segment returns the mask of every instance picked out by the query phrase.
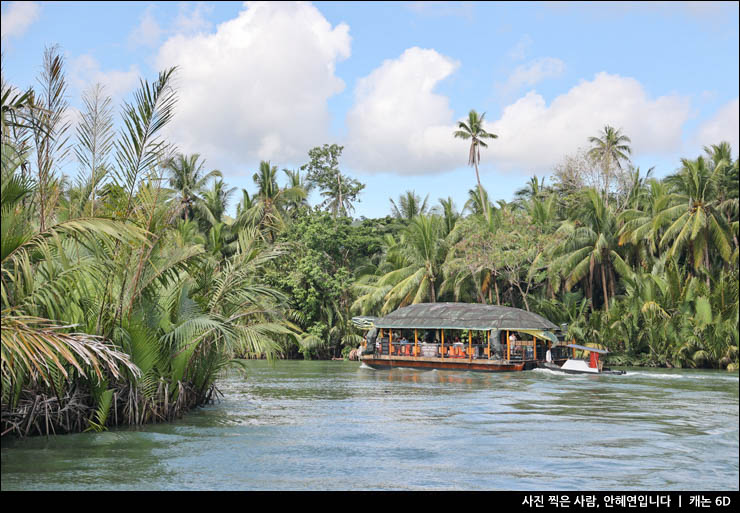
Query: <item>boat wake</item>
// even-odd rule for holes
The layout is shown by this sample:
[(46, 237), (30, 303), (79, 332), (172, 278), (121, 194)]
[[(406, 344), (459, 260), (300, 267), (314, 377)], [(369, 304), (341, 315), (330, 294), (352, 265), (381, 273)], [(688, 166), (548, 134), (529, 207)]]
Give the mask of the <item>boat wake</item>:
[(739, 377), (737, 375), (733, 376), (732, 375), (726, 376), (719, 376), (715, 374), (711, 375), (703, 376), (691, 374), (674, 374), (655, 372), (631, 371), (627, 374), (632, 377), (633, 376), (661, 379), (680, 379), (703, 380), (709, 379), (713, 380), (720, 379), (724, 379), (732, 381), (739, 381)]
[(570, 374), (549, 369), (540, 367), (531, 370), (531, 372), (535, 372), (555, 376), (569, 378), (576, 378), (584, 376), (587, 376), (587, 374)]

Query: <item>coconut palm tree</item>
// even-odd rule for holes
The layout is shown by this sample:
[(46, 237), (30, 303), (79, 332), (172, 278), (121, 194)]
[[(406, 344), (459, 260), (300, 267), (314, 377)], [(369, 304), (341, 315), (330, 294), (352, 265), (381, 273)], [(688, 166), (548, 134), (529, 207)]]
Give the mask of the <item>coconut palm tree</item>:
[(405, 263), (405, 266), (387, 273), (377, 281), (377, 286), (381, 287), (391, 285), (390, 289), (384, 298), (385, 301), (381, 309), (381, 313), (387, 313), (400, 306), (424, 302), (437, 302), (438, 281), (442, 278), (441, 267), (445, 259), (448, 247), (444, 239), (444, 228), (442, 218), (436, 215), (418, 215), (412, 219), (404, 233), (403, 245), (399, 249)]
[(274, 242), (277, 233), (285, 228), (287, 220), (286, 213), (286, 206), (299, 204), (306, 199), (307, 191), (303, 186), (289, 182), (288, 187), (282, 188), (277, 184), (277, 166), (272, 166), (269, 161), (262, 161), (258, 171), (253, 176), (253, 180), (258, 188), (257, 194), (249, 198), (245, 190), (243, 199), (245, 206), (251, 202), (251, 208), (242, 210), (235, 223), (235, 227), (253, 226), (268, 233), (270, 240)]
[(658, 245), (664, 231), (668, 224), (664, 216), (660, 216), (661, 212), (676, 203), (675, 196), (670, 194), (665, 182), (651, 179), (640, 186), (640, 192), (636, 192), (627, 204), (628, 208), (619, 214), (618, 219), (621, 225), (619, 232), (619, 246), (627, 245), (632, 265), (647, 268), (653, 258), (659, 255)]
[(544, 187), (545, 177), (538, 179), (536, 175), (531, 177), (526, 186), (519, 189), (515, 192), (516, 202), (525, 203), (526, 201), (541, 197), (544, 193), (545, 185)]
[(393, 216), (397, 218), (409, 221), (419, 214), (427, 214), (429, 210), (428, 203), (427, 204), (429, 195), (427, 195), (422, 202), (420, 197), (414, 191), (408, 189), (405, 193), (399, 196), (398, 205), (391, 197), (390, 201)]
[(292, 191), (286, 199), (285, 210), (293, 215), (301, 208), (309, 206), (308, 200), (308, 196), (313, 188), (314, 184), (306, 180), (305, 176), (301, 175), (300, 170), (294, 170), (282, 169), (288, 180), (285, 189)]
[(222, 219), (232, 195), (236, 191), (236, 187), (228, 188), (223, 180), (219, 179), (214, 181), (211, 189), (205, 191), (202, 195), (202, 199), (195, 204), (195, 208), (199, 217), (206, 221), (209, 226), (213, 226), (222, 221)]
[(169, 185), (177, 191), (180, 204), (183, 209), (183, 216), (186, 221), (193, 217), (195, 208), (195, 203), (202, 198), (207, 183), (211, 178), (218, 177), (222, 177), (222, 173), (217, 170), (212, 170), (206, 173), (204, 169), (205, 162), (200, 160), (200, 154), (195, 154), (188, 156), (179, 153), (175, 158), (169, 160), (165, 163), (165, 167), (170, 175)]
[(468, 116), (467, 123), (463, 121), (458, 122), (458, 130), (453, 133), (453, 137), (471, 141), (468, 158), (468, 165), (475, 167), (478, 188), (481, 199), (481, 203), (485, 205), (487, 213), (488, 209), (488, 202), (484, 200), (483, 189), (480, 180), (478, 166), (480, 159), (480, 147), (486, 148), (488, 147), (483, 139), (495, 139), (499, 136), (486, 131), (483, 127), (485, 113), (479, 115), (475, 110), (471, 110)]
[(551, 267), (565, 277), (565, 288), (568, 292), (575, 284), (585, 278), (588, 279), (588, 297), (593, 298), (594, 271), (598, 264), (604, 300), (604, 308), (608, 313), (610, 293), (613, 298), (616, 292), (614, 270), (621, 275), (629, 274), (629, 268), (617, 251), (618, 247), (618, 230), (617, 219), (614, 213), (606, 204), (605, 198), (593, 189), (587, 189), (582, 194), (582, 205), (574, 215), (576, 221), (568, 220), (564, 221), (556, 232), (558, 257), (552, 262)]
[[(737, 222), (739, 206), (740, 163), (739, 159), (732, 160), (732, 150), (729, 142), (722, 142), (717, 145), (705, 146), (704, 149), (709, 161), (709, 166), (713, 169), (719, 166), (724, 162), (723, 170), (717, 178), (718, 184), (718, 191), (720, 203), (719, 208), (725, 213), (728, 224), (733, 221)], [(735, 237), (735, 245), (738, 245), (737, 237)]]
[(463, 208), (463, 212), (467, 211), (472, 214), (481, 216), (490, 215), (491, 210), (495, 210), (488, 196), (487, 190), (484, 188), (476, 190), (474, 189), (469, 189), (468, 194), (468, 199)]
[(659, 219), (670, 224), (660, 241), (660, 248), (670, 247), (667, 254), (669, 258), (677, 257), (687, 245), (689, 249), (687, 257), (692, 261), (694, 271), (702, 268), (707, 272), (710, 267), (710, 255), (718, 253), (724, 262), (729, 262), (732, 252), (730, 227), (719, 209), (719, 178), (729, 164), (724, 160), (714, 167), (710, 166), (705, 158), (700, 156), (696, 160), (682, 159), (683, 168), (677, 173), (668, 177), (664, 180), (674, 188), (676, 202), (659, 213)]
[(612, 167), (615, 166), (620, 170), (622, 169), (622, 163), (628, 161), (631, 153), (631, 147), (627, 144), (631, 142), (630, 138), (622, 134), (620, 129), (615, 129), (607, 124), (604, 128), (602, 133), (595, 137), (589, 137), (589, 141), (592, 145), (587, 155), (595, 161), (601, 163), (604, 182), (604, 188), (603, 192), (607, 199), (608, 206), (608, 197), (611, 178)]
[(439, 207), (434, 207), (433, 211), (439, 212), (440, 207), (441, 209), (441, 214), (444, 220), (445, 230), (445, 237), (451, 233), (457, 222), (461, 217), (460, 213), (457, 210), (452, 197), (448, 197), (447, 199), (439, 198)]

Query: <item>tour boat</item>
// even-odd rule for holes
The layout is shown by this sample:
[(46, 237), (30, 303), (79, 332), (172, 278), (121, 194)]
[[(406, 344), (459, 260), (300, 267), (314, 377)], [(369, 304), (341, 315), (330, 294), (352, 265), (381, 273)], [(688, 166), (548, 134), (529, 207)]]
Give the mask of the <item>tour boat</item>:
[(487, 372), (518, 371), (533, 369), (543, 360), (548, 349), (556, 353), (555, 362), (564, 363), (568, 356), (560, 353), (556, 332), (562, 331), (555, 324), (534, 313), (515, 308), (491, 305), (458, 303), (421, 303), (403, 307), (383, 317), (355, 317), (352, 322), (366, 333), (359, 359), (365, 365), (378, 369), (400, 367), (422, 369), (466, 370)]
[(599, 360), (599, 355), (608, 354), (608, 351), (602, 349), (574, 344), (569, 344), (564, 347), (573, 349), (573, 353), (577, 350), (588, 352), (589, 356), (588, 360), (575, 358), (575, 354), (572, 358), (568, 358), (561, 366), (554, 362), (548, 362), (540, 363), (541, 367), (551, 370), (571, 374), (589, 374), (593, 375), (608, 374), (619, 375), (627, 373), (621, 370), (612, 370), (603, 366), (603, 361)]

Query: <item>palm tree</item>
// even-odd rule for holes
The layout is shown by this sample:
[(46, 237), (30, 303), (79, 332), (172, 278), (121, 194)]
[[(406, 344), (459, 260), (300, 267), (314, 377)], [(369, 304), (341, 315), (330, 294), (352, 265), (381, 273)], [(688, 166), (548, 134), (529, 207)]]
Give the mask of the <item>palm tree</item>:
[(622, 225), (619, 232), (619, 246), (629, 243), (635, 249), (640, 261), (634, 261), (635, 265), (647, 265), (648, 256), (656, 256), (658, 252), (658, 243), (667, 224), (664, 216), (660, 216), (660, 213), (669, 207), (676, 204), (675, 196), (669, 193), (668, 188), (664, 182), (654, 179), (650, 179), (645, 182), (640, 181), (631, 194), (627, 204), (628, 208), (619, 214), (618, 219)]
[(391, 285), (390, 289), (384, 298), (384, 302), (380, 313), (386, 313), (400, 306), (424, 302), (437, 302), (437, 283), (441, 277), (441, 267), (445, 259), (447, 251), (447, 245), (443, 236), (444, 230), (443, 221), (439, 216), (418, 215), (412, 219), (404, 234), (404, 243), (399, 249), (404, 260), (405, 266), (389, 272), (377, 281), (377, 286), (381, 287)]
[(221, 171), (213, 170), (205, 174), (204, 167), (205, 163), (203, 161), (199, 162), (200, 158), (200, 154), (195, 154), (188, 156), (179, 153), (175, 158), (169, 160), (165, 163), (165, 167), (168, 171), (170, 175), (169, 184), (177, 191), (185, 220), (189, 220), (194, 215), (195, 202), (201, 198), (207, 182), (212, 178), (217, 177), (222, 177)]
[(603, 128), (603, 133), (596, 137), (589, 137), (589, 142), (593, 145), (587, 154), (595, 161), (602, 163), (602, 170), (604, 177), (604, 194), (607, 198), (607, 205), (612, 166), (616, 166), (620, 171), (622, 168), (622, 161), (628, 161), (631, 153), (631, 147), (626, 143), (631, 143), (630, 138), (622, 134), (620, 130), (607, 125)]
[(468, 199), (463, 208), (463, 212), (467, 211), (473, 214), (482, 216), (486, 215), (490, 216), (492, 204), (488, 197), (487, 189), (483, 188), (479, 188), (477, 193), (475, 189), (469, 189), (468, 194)]
[(257, 193), (250, 199), (245, 195), (243, 200), (249, 200), (247, 203), (252, 203), (252, 207), (247, 210), (243, 211), (236, 223), (237, 227), (251, 225), (257, 227), (261, 230), (267, 230), (271, 241), (275, 240), (276, 232), (285, 228), (286, 224), (285, 210), (287, 205), (297, 205), (306, 199), (307, 191), (302, 185), (296, 185), (292, 179), (288, 187), (282, 188), (277, 184), (277, 166), (272, 166), (269, 161), (261, 161), (259, 171), (253, 175), (253, 179), (258, 188)]
[(212, 227), (221, 222), (231, 197), (236, 189), (236, 187), (228, 188), (223, 180), (219, 179), (214, 181), (211, 189), (205, 191), (202, 196), (202, 200), (195, 204), (198, 214)]
[(452, 198), (448, 197), (447, 199), (439, 198), (440, 207), (434, 207), (433, 211), (440, 211), (435, 209), (441, 208), (441, 214), (444, 220), (445, 230), (445, 237), (451, 233), (461, 216), (456, 207)]
[(528, 200), (539, 198), (543, 195), (545, 186), (544, 187), (545, 176), (538, 180), (537, 176), (533, 175), (525, 187), (519, 189), (515, 192), (515, 196), (519, 202), (525, 202)]
[[(719, 207), (725, 214), (728, 222), (732, 222), (732, 216), (737, 223), (740, 170), (740, 162), (736, 158), (733, 162), (731, 145), (727, 142), (722, 142), (717, 145), (712, 145), (704, 148), (706, 154), (709, 159), (709, 166), (713, 169), (719, 166), (724, 162), (723, 170), (717, 178), (719, 198), (720, 202)], [(737, 238), (735, 237), (735, 244), (737, 248)]]
[(462, 121), (458, 122), (458, 130), (453, 133), (454, 137), (466, 140), (470, 139), (471, 143), (469, 151), (468, 165), (475, 167), (477, 183), (482, 202), (486, 207), (486, 213), (488, 210), (488, 202), (483, 199), (483, 190), (479, 176), (478, 164), (480, 161), (480, 147), (488, 148), (487, 144), (482, 140), (487, 139), (495, 139), (499, 137), (496, 134), (490, 133), (483, 128), (483, 124), (485, 113), (479, 116), (475, 109), (469, 112), (467, 123)]
[(575, 214), (576, 221), (565, 220), (556, 233), (560, 237), (556, 251), (561, 255), (552, 262), (551, 266), (566, 277), (565, 288), (568, 292), (580, 280), (588, 278), (588, 297), (593, 298), (593, 273), (598, 263), (604, 299), (604, 308), (608, 313), (610, 293), (607, 289), (608, 283), (612, 298), (616, 293), (614, 269), (622, 276), (630, 272), (629, 268), (617, 251), (618, 246), (617, 231), (617, 219), (612, 210), (607, 206), (604, 198), (593, 189), (586, 189), (583, 194), (583, 205)]
[(710, 249), (716, 250), (723, 261), (729, 262), (732, 251), (730, 239), (731, 229), (719, 209), (719, 177), (724, 173), (728, 163), (724, 160), (712, 168), (704, 158), (700, 156), (695, 160), (682, 159), (683, 167), (679, 172), (666, 178), (666, 182), (676, 190), (676, 202), (662, 211), (659, 215), (660, 219), (670, 223), (660, 242), (661, 247), (671, 246), (667, 254), (670, 259), (677, 256), (688, 243), (689, 249), (688, 258), (693, 259), (693, 267), (696, 271), (703, 266), (707, 272), (710, 266)]
[(301, 175), (299, 170), (294, 170), (282, 169), (289, 181), (284, 189), (292, 191), (288, 196), (285, 207), (287, 212), (295, 213), (302, 207), (309, 207), (308, 196), (315, 185), (307, 181), (303, 175)]
[(421, 197), (416, 195), (415, 191), (407, 190), (405, 193), (399, 196), (398, 205), (391, 197), (390, 201), (392, 206), (392, 213), (394, 217), (409, 221), (418, 215), (427, 214), (429, 209), (427, 203), (429, 195), (426, 196), (422, 202)]

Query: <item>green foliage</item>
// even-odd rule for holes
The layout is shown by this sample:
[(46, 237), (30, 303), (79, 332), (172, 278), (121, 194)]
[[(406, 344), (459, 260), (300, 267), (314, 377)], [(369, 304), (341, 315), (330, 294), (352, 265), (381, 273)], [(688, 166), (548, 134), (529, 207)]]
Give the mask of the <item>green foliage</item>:
[(357, 201), (360, 193), (366, 186), (355, 179), (342, 174), (339, 168), (339, 160), (344, 146), (325, 144), (321, 147), (316, 147), (308, 151), (310, 161), (300, 169), (307, 172), (307, 181), (319, 188), (324, 199), (319, 208), (325, 208), (336, 217), (340, 215), (346, 216), (354, 210), (353, 203)]

